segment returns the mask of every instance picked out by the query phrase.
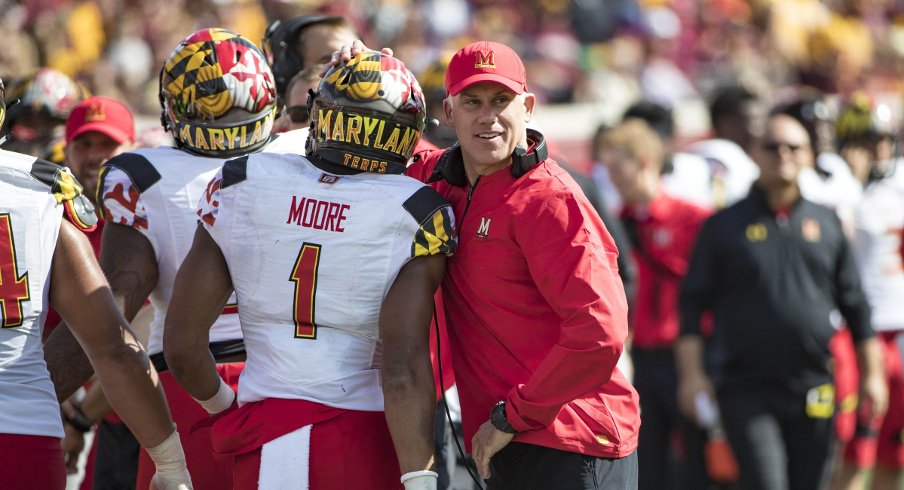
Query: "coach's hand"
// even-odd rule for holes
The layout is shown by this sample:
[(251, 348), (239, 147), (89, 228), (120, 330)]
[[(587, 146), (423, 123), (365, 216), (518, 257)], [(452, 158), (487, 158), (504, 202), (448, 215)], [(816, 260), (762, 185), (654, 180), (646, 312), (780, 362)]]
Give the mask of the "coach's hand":
[(491, 475), (490, 466), (490, 459), (513, 439), (514, 434), (503, 432), (499, 430), (488, 420), (482, 424), (472, 439), (472, 454), (476, 463), (478, 472), (483, 479), (489, 479)]
[[(370, 49), (361, 40), (355, 40), (349, 45), (344, 45), (337, 51), (333, 52), (330, 61), (324, 65), (319, 74), (321, 78), (325, 76), (328, 71), (333, 67), (348, 61), (352, 58)], [(393, 56), (393, 49), (385, 47), (380, 50), (381, 53), (389, 56)]]

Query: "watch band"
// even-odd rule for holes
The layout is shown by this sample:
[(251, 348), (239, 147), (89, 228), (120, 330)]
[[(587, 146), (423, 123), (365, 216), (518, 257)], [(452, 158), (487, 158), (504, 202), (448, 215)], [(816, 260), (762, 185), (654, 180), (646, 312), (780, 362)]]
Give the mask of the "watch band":
[(65, 411), (61, 411), (64, 421), (80, 432), (86, 432), (90, 431), (94, 424), (85, 414), (78, 403), (72, 402), (71, 405), (75, 416), (69, 417)]
[(516, 434), (517, 432), (508, 421), (505, 409), (505, 401), (500, 401), (495, 405), (491, 411), (491, 415), (490, 420), (492, 424), (496, 429), (509, 434)]

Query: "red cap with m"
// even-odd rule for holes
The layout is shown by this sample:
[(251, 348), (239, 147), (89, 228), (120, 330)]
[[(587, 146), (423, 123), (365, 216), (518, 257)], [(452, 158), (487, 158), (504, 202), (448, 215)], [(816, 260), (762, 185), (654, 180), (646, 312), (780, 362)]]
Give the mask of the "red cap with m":
[(133, 116), (127, 107), (122, 103), (112, 98), (100, 96), (92, 96), (82, 101), (73, 108), (67, 120), (65, 130), (65, 138), (67, 143), (71, 142), (80, 135), (89, 131), (95, 131), (105, 134), (120, 144), (135, 140), (135, 125)]
[(445, 80), (445, 87), (448, 94), (454, 96), (475, 83), (487, 81), (498, 83), (518, 94), (527, 91), (526, 70), (520, 57), (509, 47), (501, 43), (486, 41), (480, 41), (468, 45), (458, 51), (452, 58), (446, 71)]

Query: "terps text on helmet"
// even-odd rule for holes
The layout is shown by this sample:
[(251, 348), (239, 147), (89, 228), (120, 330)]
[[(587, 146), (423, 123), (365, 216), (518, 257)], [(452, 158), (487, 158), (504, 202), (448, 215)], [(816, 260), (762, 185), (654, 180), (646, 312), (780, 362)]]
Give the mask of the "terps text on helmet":
[[(317, 114), (319, 121), (317, 139), (321, 142), (331, 142), (352, 143), (356, 145), (393, 153), (407, 159), (411, 157), (420, 135), (416, 129), (398, 125), (389, 130), (385, 119), (350, 113), (332, 109), (320, 109)], [(353, 155), (347, 155), (346, 159), (351, 160)]]

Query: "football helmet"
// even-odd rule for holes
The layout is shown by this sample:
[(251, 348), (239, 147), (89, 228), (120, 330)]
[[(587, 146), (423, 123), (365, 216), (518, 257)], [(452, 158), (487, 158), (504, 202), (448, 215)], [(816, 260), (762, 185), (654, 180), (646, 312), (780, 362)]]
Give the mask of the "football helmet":
[(308, 101), (311, 108), (311, 130), (306, 145), (307, 154), (333, 164), (360, 171), (379, 173), (403, 173), (425, 127), (426, 111), (423, 93), (415, 77), (399, 59), (374, 51), (367, 51), (346, 62), (333, 67), (322, 80), (318, 90)]
[(159, 96), (162, 109), (161, 121), (165, 129), (170, 131), (179, 148), (201, 155), (222, 158), (247, 154), (261, 149), (268, 142), (277, 110), (275, 85), (272, 72), (261, 51), (251, 42), (234, 32), (219, 27), (197, 31), (183, 40), (172, 52), (161, 70)]
[(841, 108), (836, 119), (835, 128), (836, 137), (839, 147), (844, 147), (850, 144), (876, 142), (883, 138), (889, 138), (896, 142), (898, 134), (899, 123), (890, 107), (883, 103), (877, 103), (863, 93), (854, 96), (850, 103)]
[(8, 114), (11, 121), (29, 114), (37, 114), (44, 115), (56, 120), (65, 121), (74, 106), (87, 96), (87, 91), (71, 78), (63, 73), (51, 68), (42, 68), (33, 74), (10, 83), (7, 100), (18, 101), (8, 109)]

